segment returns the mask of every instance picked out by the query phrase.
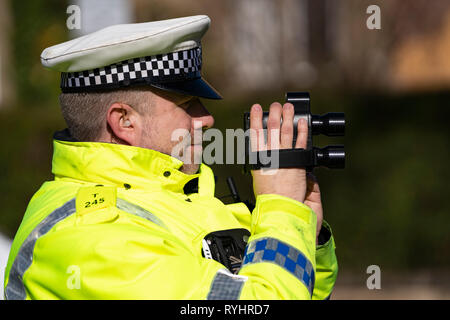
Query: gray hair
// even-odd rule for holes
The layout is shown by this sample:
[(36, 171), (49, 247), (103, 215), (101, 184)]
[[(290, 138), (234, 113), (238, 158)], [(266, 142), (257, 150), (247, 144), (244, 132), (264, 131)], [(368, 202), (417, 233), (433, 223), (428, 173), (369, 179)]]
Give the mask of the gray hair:
[(73, 138), (79, 141), (97, 141), (103, 131), (107, 129), (106, 118), (107, 111), (112, 104), (117, 103), (127, 104), (139, 113), (143, 113), (147, 110), (147, 106), (151, 103), (152, 92), (148, 89), (138, 88), (132, 88), (128, 89), (124, 89), (107, 92), (77, 93), (61, 93), (59, 97), (60, 105), (63, 117)]

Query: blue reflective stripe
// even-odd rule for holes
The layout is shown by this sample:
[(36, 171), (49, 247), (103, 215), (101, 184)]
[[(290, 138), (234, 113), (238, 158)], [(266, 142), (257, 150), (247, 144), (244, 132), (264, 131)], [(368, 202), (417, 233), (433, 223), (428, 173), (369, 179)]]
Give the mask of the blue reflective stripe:
[(295, 248), (273, 238), (262, 238), (250, 242), (247, 246), (242, 266), (243, 267), (248, 264), (266, 262), (275, 263), (291, 273), (296, 277), (306, 286), (312, 296), (315, 279), (315, 274), (312, 263), (308, 260), (304, 254)]

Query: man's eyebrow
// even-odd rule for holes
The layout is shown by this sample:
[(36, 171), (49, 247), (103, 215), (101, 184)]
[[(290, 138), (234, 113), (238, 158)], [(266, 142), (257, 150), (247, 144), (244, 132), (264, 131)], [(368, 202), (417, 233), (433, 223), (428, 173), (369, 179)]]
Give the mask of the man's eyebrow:
[(179, 98), (181, 99), (179, 103), (179, 105), (185, 104), (189, 102), (191, 102), (198, 98), (198, 97), (193, 96), (189, 96), (187, 95), (182, 98), (184, 99)]

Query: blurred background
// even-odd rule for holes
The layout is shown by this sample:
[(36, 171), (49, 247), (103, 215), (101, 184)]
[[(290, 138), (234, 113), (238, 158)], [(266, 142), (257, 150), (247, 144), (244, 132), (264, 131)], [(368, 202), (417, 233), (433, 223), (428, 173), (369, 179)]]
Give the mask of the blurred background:
[[(428, 0), (403, 1), (327, 0), (163, 0), (74, 0), (70, 1), (50, 0), (16, 1), (0, 0), (0, 134), (3, 138), (0, 150), (0, 274), (2, 278), (10, 245), (31, 197), (45, 180), (51, 180), (52, 133), (65, 127), (58, 105), (59, 74), (44, 69), (40, 63), (40, 54), (44, 48), (113, 24), (151, 21), (206, 13), (213, 21), (203, 40), (203, 75), (223, 94), (223, 101), (203, 101), (215, 117), (217, 129), (243, 128), (243, 115), (253, 103), (260, 103), (267, 110), (272, 101), (283, 102), (286, 91), (310, 91), (312, 113), (345, 112), (347, 123), (345, 138), (314, 137), (315, 145), (344, 144), (347, 155), (346, 170), (315, 169), (321, 188), (326, 220), (331, 224), (335, 237), (340, 270), (332, 299), (450, 299), (450, 293), (450, 150), (450, 1), (434, 0), (432, 6)], [(243, 175), (241, 166), (213, 164), (213, 169), (218, 178), (216, 197), (228, 195), (226, 177), (233, 175), (242, 199), (252, 199), (251, 177)], [(381, 272), (381, 289), (369, 290), (367, 267), (378, 265)], [(370, 5), (380, 6), (380, 29), (369, 29), (366, 22), (372, 14), (365, 12)], [(78, 13), (81, 21), (73, 20)]]

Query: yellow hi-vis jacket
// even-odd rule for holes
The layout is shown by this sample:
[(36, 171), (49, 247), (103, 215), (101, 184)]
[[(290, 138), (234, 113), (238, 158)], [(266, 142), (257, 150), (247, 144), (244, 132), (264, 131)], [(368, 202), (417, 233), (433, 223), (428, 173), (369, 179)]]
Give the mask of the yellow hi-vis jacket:
[[(170, 156), (149, 149), (105, 143), (54, 141), (53, 181), (45, 182), (32, 198), (13, 242), (5, 274), (5, 298), (10, 299), (310, 299), (329, 298), (338, 272), (332, 235), (324, 245), (316, 247), (316, 214), (304, 204), (283, 196), (271, 194), (258, 196), (253, 214), (242, 202), (226, 205), (214, 196), (214, 177), (210, 168), (202, 163), (198, 174), (189, 175), (179, 172), (182, 162)], [(203, 238), (212, 231), (246, 228), (250, 233), (239, 274), (234, 274), (216, 260), (203, 257)], [(184, 194), (183, 188), (187, 182), (198, 177), (198, 193)]]

